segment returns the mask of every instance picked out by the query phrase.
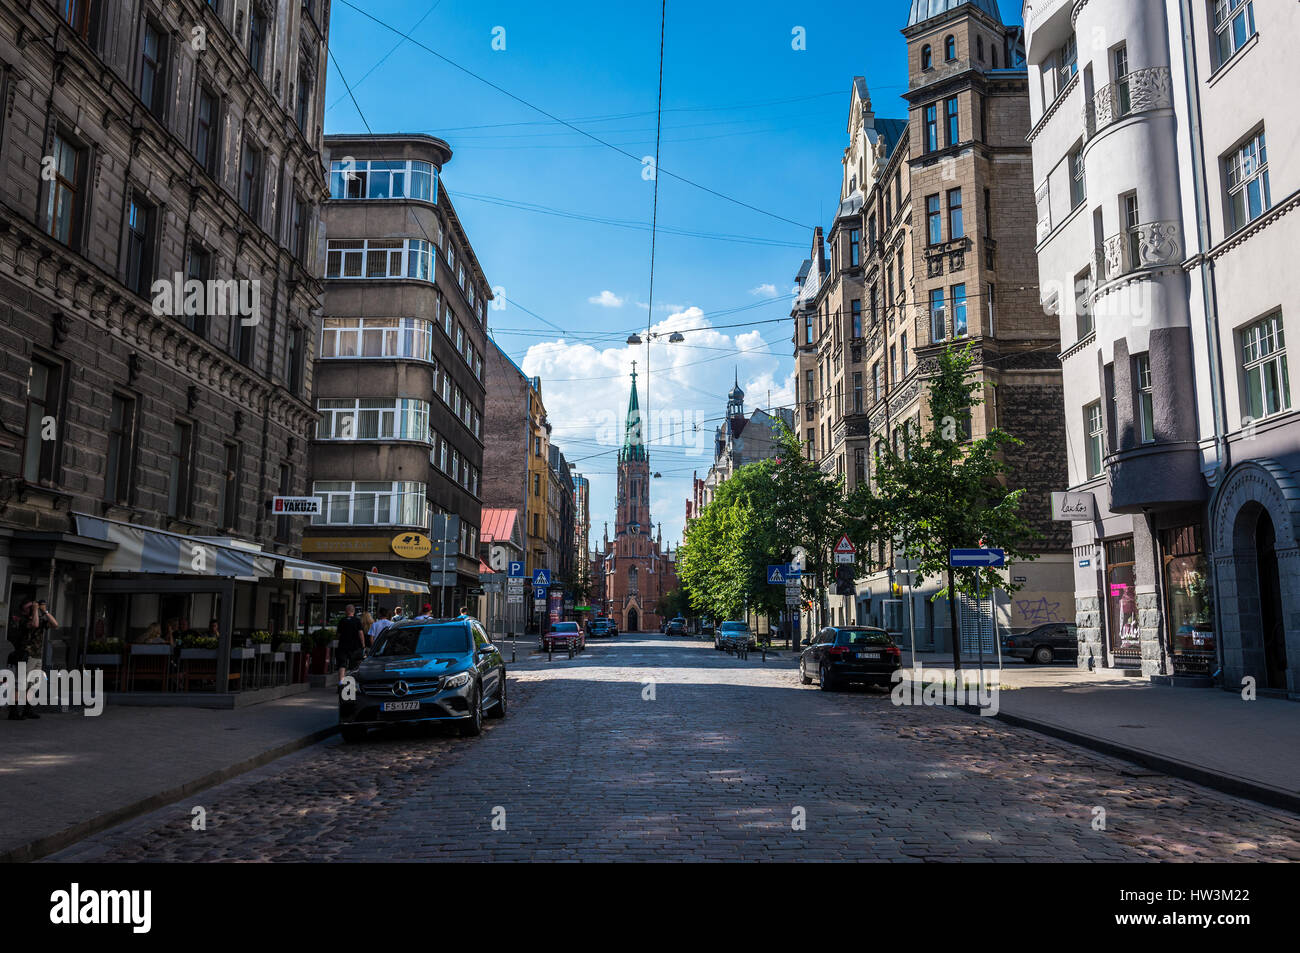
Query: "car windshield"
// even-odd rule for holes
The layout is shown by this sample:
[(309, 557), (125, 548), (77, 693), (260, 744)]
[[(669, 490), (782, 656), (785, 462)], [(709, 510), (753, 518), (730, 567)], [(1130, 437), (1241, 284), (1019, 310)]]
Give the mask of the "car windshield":
[(893, 644), (892, 638), (885, 632), (880, 631), (842, 630), (837, 632), (836, 645), (889, 645)]
[(578, 632), (578, 627), (577, 623), (569, 622), (560, 622), (555, 625), (554, 631), (561, 632)]
[(425, 625), (401, 625), (389, 627), (377, 638), (372, 655), (379, 657), (422, 655), (440, 655), (470, 652), (470, 639), (468, 626), (462, 624), (445, 623)]
[(747, 623), (741, 622), (724, 622), (721, 628), (725, 631), (748, 631)]

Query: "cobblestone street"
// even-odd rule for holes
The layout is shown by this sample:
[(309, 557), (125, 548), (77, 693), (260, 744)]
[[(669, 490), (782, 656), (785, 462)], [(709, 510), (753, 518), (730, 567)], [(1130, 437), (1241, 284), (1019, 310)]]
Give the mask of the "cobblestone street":
[[(762, 860), (766, 859), (1100, 861), (1183, 860), (1300, 860), (1300, 818), (957, 710), (896, 706), (878, 689), (827, 693), (801, 684), (792, 657), (734, 659), (699, 641), (626, 633), (613, 642), (593, 641), (578, 659), (525, 658), (510, 668), (511, 707), (506, 721), (491, 722), (480, 739), (461, 739), (449, 733), (392, 732), (355, 745), (331, 739), (73, 846), (50, 860), (279, 861), (453, 859), (482, 860)], [(205, 808), (207, 830), (191, 830), (191, 810)], [(1096, 807), (1105, 810), (1105, 831), (1093, 828)], [(793, 829), (802, 813), (807, 829)]]

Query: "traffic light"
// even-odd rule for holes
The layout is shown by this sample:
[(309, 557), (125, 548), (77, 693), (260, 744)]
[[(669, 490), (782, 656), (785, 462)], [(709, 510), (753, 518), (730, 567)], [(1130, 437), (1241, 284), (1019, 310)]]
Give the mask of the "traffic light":
[(849, 563), (838, 564), (836, 568), (835, 591), (837, 595), (852, 596), (855, 592), (854, 569), (853, 564)]

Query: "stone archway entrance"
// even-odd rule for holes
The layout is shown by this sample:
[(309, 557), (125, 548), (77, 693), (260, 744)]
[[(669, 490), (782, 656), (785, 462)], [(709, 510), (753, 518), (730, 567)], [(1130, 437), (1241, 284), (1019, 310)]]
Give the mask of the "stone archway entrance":
[(626, 631), (631, 632), (635, 632), (639, 631), (639, 616), (637, 608), (629, 608), (627, 614)]
[(1300, 490), (1289, 471), (1273, 460), (1260, 459), (1235, 467), (1224, 486), (1214, 512), (1216, 588), (1220, 598), (1221, 640), (1225, 686), (1236, 687), (1244, 677), (1253, 677), (1259, 689), (1294, 692), (1300, 689), (1300, 679), (1290, 661), (1300, 656), (1300, 627), (1288, 624), (1300, 607), (1300, 549), (1295, 532), (1300, 525)]

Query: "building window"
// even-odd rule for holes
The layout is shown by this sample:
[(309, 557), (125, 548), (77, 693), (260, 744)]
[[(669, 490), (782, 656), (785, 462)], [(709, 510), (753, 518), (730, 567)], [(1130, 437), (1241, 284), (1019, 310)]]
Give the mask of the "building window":
[(158, 119), (165, 119), (166, 83), (166, 43), (164, 33), (150, 20), (146, 19), (143, 30), (139, 95), (146, 108)]
[[(433, 201), (436, 190), (437, 171), (430, 162), (416, 160), (364, 160), (360, 161), (331, 161), (330, 192), (332, 199), (417, 199)], [(449, 264), (451, 252), (448, 248)]]
[(943, 289), (932, 289), (930, 293), (930, 320), (931, 342), (943, 341), (946, 337), (946, 316), (944, 304), (945, 300), (945, 294)]
[(854, 372), (853, 377), (853, 412), (858, 414), (862, 413), (864, 409), (863, 398), (863, 381), (861, 372)]
[(202, 168), (210, 174), (215, 173), (219, 136), (219, 98), (207, 86), (199, 86), (195, 110), (194, 155)]
[(318, 481), (313, 484), (312, 494), (322, 499), (322, 515), (312, 516), (312, 525), (388, 525), (422, 527), (427, 523), (427, 493), (425, 484), (411, 481), (377, 482)]
[(897, 349), (895, 344), (891, 344), (889, 355), (889, 375), (892, 383), (896, 383), (898, 379)]
[(1072, 32), (1064, 45), (1058, 50), (1056, 55), (1058, 66), (1058, 93), (1064, 89), (1077, 73), (1078, 69), (1077, 36)]
[(942, 229), (941, 200), (938, 194), (926, 197), (927, 217), (927, 244), (931, 246), (941, 244), (943, 240)]
[(921, 70), (929, 70), (933, 67), (932, 48), (927, 44), (922, 47), (921, 56)]
[(850, 305), (851, 307), (851, 331), (852, 337), (856, 339), (862, 337), (862, 318), (861, 299), (851, 299)]
[(30, 483), (54, 483), (58, 480), (63, 421), (63, 369), (61, 365), (34, 358), (29, 371), (23, 469), (23, 478)]
[(881, 387), (882, 386), (881, 375), (880, 362), (878, 361), (872, 365), (872, 385), (873, 403), (879, 402), (882, 396)]
[(290, 249), (296, 260), (304, 264), (307, 256), (307, 244), (306, 240), (309, 212), (306, 201), (295, 191), (293, 198), (290, 239)]
[(169, 458), (168, 497), (168, 516), (175, 519), (184, 519), (190, 517), (193, 458), (193, 428), (191, 424), (177, 420), (173, 426), (172, 440)]
[(236, 528), (238, 523), (241, 447), (236, 443), (225, 443), (224, 448), (224, 468), (221, 485), (218, 491), (218, 502), (217, 525), (218, 529)]
[(1139, 252), (1141, 239), (1140, 226), (1140, 211), (1136, 193), (1131, 192), (1122, 197), (1122, 210), (1126, 235), (1127, 265), (1128, 270), (1137, 267), (1140, 262)]
[(302, 132), (306, 134), (310, 115), (312, 84), (312, 76), (305, 62), (305, 54), (300, 53), (300, 57), (304, 62), (299, 67), (297, 80), (295, 113), (297, 125)]
[(422, 399), (380, 398), (319, 398), (317, 404), (320, 416), (317, 432), (317, 440), (370, 440), (381, 439), (429, 441), (429, 403)]
[(1214, 9), (1214, 18), (1219, 65), (1226, 62), (1256, 33), (1253, 15), (1253, 0), (1215, 0)]
[(945, 106), (947, 141), (947, 146), (955, 146), (959, 141), (959, 127), (958, 100), (955, 96), (946, 100)]
[(964, 237), (963, 209), (962, 200), (962, 189), (949, 189), (948, 196), (949, 239), (954, 240)]
[(860, 233), (858, 229), (851, 229), (849, 233), (850, 242), (849, 249), (849, 263), (850, 267), (857, 267), (860, 263)]
[[(978, 57), (981, 63), (985, 61), (985, 55), (984, 38), (981, 36), (977, 36), (976, 41)], [(997, 68), (996, 53), (993, 65), (995, 69)]]
[(1133, 364), (1134, 370), (1134, 383), (1136, 391), (1139, 427), (1139, 435), (1141, 443), (1151, 443), (1155, 441), (1152, 378), (1149, 354), (1135, 356)]
[(811, 315), (807, 315), (804, 320), (805, 328), (805, 344), (812, 344), (814, 338), (813, 323), (813, 319)]
[(905, 378), (909, 370), (909, 353), (907, 343), (907, 335), (905, 331), (900, 335), (899, 343), (901, 359), (901, 374)]
[(860, 485), (866, 482), (866, 453), (865, 448), (856, 448), (854, 451), (854, 465), (855, 485)]
[(1071, 205), (1072, 211), (1080, 207), (1086, 200), (1087, 195), (1083, 153), (1082, 147), (1080, 146), (1072, 150), (1068, 160), (1071, 179), (1070, 183), (1071, 195)]
[(58, 0), (59, 14), (66, 24), (83, 40), (87, 39), (89, 30), (89, 9), (91, 0)]
[(83, 151), (77, 148), (61, 135), (55, 135), (53, 154), (53, 169), (54, 177), (49, 184), (47, 207), (47, 226), (49, 234), (58, 241), (73, 248), (77, 248), (76, 233), (81, 211), (79, 195), (84, 164)]
[(247, 135), (242, 147), (240, 177), (240, 206), (249, 215), (260, 222), (259, 218), (262, 186), (262, 152), (248, 141)]
[(877, 285), (873, 285), (870, 291), (869, 305), (870, 309), (870, 314), (873, 326), (879, 323), (879, 289)]
[[(417, 239), (337, 239), (327, 241), (326, 279), (364, 279), (414, 278), (432, 281), (432, 246), (428, 241)], [(448, 305), (446, 315), (449, 323), (451, 311)]]
[(946, 37), (944, 45), (945, 53), (945, 60), (950, 62), (956, 59), (956, 45), (954, 36), (950, 35)]
[(156, 207), (142, 200), (138, 193), (132, 193), (128, 209), (128, 214), (125, 285), (140, 296), (149, 296), (154, 268), (154, 243)]
[(1203, 526), (1195, 524), (1160, 531), (1160, 552), (1163, 561), (1169, 643), (1172, 649), (1175, 671), (1208, 675), (1213, 671), (1216, 657), (1216, 645), (1213, 606), (1209, 584), (1210, 568), (1205, 548)]
[(300, 393), (302, 386), (304, 351), (304, 328), (298, 324), (292, 324), (288, 331), (286, 346), (286, 362), (285, 377), (287, 390), (295, 396)]
[(1093, 316), (1091, 310), (1091, 269), (1086, 269), (1075, 276), (1075, 308), (1078, 339), (1082, 339), (1093, 332), (1094, 326)]
[(433, 322), (427, 319), (413, 318), (349, 318), (323, 318), (320, 355), (322, 359), (345, 358), (401, 358), (436, 363), (433, 353)]
[(136, 438), (136, 401), (130, 397), (114, 394), (111, 401), (111, 409), (108, 430), (108, 445), (105, 463), (105, 479), (104, 500), (111, 503), (128, 503), (134, 482), (133, 476)]
[(1104, 428), (1101, 404), (1099, 400), (1084, 407), (1084, 415), (1086, 442), (1086, 458), (1087, 478), (1091, 479), (1101, 475), (1104, 455)]
[(1278, 312), (1239, 331), (1245, 404), (1248, 416), (1242, 425), (1290, 409), (1289, 382), (1282, 315)]
[(953, 323), (954, 337), (964, 337), (968, 334), (967, 321), (967, 300), (965, 283), (953, 286), (952, 291)]
[(932, 104), (924, 107), (924, 136), (925, 152), (937, 151), (939, 147), (938, 143), (937, 122), (937, 104)]
[(267, 24), (267, 15), (258, 7), (257, 3), (252, 3), (249, 9), (249, 27), (248, 56), (250, 65), (253, 71), (259, 78), (263, 78), (263, 69), (265, 57)]
[(1226, 159), (1226, 174), (1229, 198), (1230, 228), (1235, 231), (1259, 217), (1271, 207), (1271, 198), (1265, 138), (1265, 133), (1261, 130)]
[(230, 320), (229, 353), (244, 365), (250, 365), (252, 361), (258, 325), (256, 323), (246, 324), (239, 314), (233, 314)]
[[(212, 256), (204, 247), (196, 243), (191, 243), (188, 251), (186, 269), (186, 279), (199, 282), (204, 289), (212, 276)], [(194, 314), (188, 313), (188, 308), (177, 318), (189, 329), (202, 337), (206, 337), (208, 332), (207, 317), (202, 308), (194, 308)]]
[(1127, 44), (1122, 44), (1115, 48), (1112, 54), (1112, 64), (1117, 95), (1118, 112), (1120, 117), (1128, 115), (1131, 111), (1131, 100), (1130, 85), (1128, 80), (1129, 64), (1127, 48)]

